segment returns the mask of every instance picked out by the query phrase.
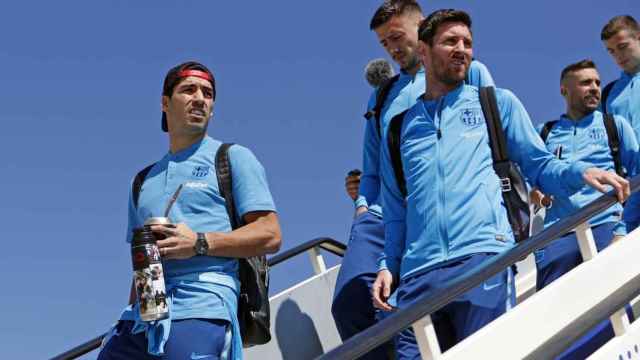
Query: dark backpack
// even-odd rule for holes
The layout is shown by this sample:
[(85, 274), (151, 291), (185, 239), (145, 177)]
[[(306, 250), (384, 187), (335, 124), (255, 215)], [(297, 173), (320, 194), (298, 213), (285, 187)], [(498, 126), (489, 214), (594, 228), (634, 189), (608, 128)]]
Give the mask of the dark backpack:
[[(269, 280), (269, 267), (265, 256), (256, 256), (247, 258), (239, 258), (239, 278), (241, 283), (237, 314), (244, 348), (264, 344), (270, 341), (271, 337), (270, 330), (270, 310), (268, 294)], [(228, 151), (233, 144), (226, 143), (221, 145), (215, 156), (216, 175), (220, 192), (224, 199), (226, 208), (231, 224), (232, 229), (236, 229), (244, 225), (242, 220), (236, 215), (235, 204), (232, 193), (232, 171)], [(134, 205), (137, 207), (142, 184), (153, 165), (150, 165), (137, 174), (132, 185), (132, 194)]]
[(379, 89), (376, 94), (376, 99), (374, 107), (368, 111), (364, 115), (365, 119), (376, 122), (375, 126), (379, 140), (381, 137), (381, 122), (380, 118), (382, 109), (383, 108), (390, 91), (393, 86), (399, 78), (399, 74), (397, 74), (383, 82), (379, 87)]
[[(494, 169), (499, 178), (504, 202), (516, 242), (520, 242), (529, 237), (529, 223), (531, 216), (528, 201), (528, 193), (525, 180), (516, 165), (509, 160), (506, 139), (501, 124), (501, 119), (493, 87), (480, 87), (479, 91), (481, 107), (486, 121)], [(392, 165), (398, 187), (403, 197), (407, 196), (406, 182), (403, 169), (400, 148), (401, 129), (406, 111), (395, 116), (389, 126), (387, 141)]]
[[(616, 173), (622, 177), (626, 177), (626, 172), (622, 164), (620, 149), (620, 142), (617, 129), (613, 115), (605, 113), (603, 117), (606, 131), (608, 139), (608, 143), (613, 160)], [(550, 132), (557, 122), (559, 120), (553, 120), (544, 124), (539, 135), (546, 144), (547, 139)]]
[(601, 98), (602, 110), (604, 114), (608, 114), (607, 105), (607, 98), (608, 98), (611, 91), (617, 80), (614, 80), (606, 85), (602, 92)]

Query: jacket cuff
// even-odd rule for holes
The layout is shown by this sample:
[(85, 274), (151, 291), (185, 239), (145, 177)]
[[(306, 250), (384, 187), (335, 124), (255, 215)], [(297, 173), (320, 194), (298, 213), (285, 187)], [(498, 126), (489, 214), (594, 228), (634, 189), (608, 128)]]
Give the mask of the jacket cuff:
[(386, 255), (382, 255), (378, 260), (378, 272), (379, 272), (383, 270), (387, 270), (391, 272), (394, 277), (398, 276), (400, 264), (399, 261), (388, 258)]
[(366, 199), (363, 195), (359, 195), (355, 201), (354, 204), (356, 209), (360, 207), (368, 207), (368, 204)]

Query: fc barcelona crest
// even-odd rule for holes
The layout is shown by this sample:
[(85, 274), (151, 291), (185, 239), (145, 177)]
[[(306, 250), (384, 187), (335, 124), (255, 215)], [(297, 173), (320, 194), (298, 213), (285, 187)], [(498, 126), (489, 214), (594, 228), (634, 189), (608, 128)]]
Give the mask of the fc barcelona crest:
[(479, 110), (480, 109), (464, 109), (461, 113), (461, 119), (464, 124), (470, 127), (473, 127), (483, 123), (483, 118)]
[(597, 141), (601, 140), (605, 138), (605, 130), (602, 128), (591, 128), (589, 132), (589, 136), (592, 140)]
[(193, 176), (198, 177), (206, 177), (209, 173), (209, 167), (207, 166), (197, 166), (193, 169), (192, 174)]

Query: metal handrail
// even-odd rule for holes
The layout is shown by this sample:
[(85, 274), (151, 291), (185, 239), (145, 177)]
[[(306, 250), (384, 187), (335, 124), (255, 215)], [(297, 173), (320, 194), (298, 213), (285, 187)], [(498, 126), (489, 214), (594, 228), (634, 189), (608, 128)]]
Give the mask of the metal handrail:
[[(613, 191), (603, 195), (585, 207), (578, 213), (563, 219), (534, 236), (518, 244), (511, 249), (495, 256), (466, 274), (449, 280), (438, 293), (422, 295), (413, 305), (398, 311), (372, 326), (352, 337), (336, 348), (317, 358), (321, 360), (338, 359), (355, 359), (382, 344), (418, 320), (433, 313), (468, 291), (480, 285), (485, 281), (495, 275), (561, 236), (565, 234), (616, 203), (617, 199)], [(630, 180), (631, 191), (635, 192), (640, 189), (640, 175)]]
[(640, 294), (640, 273), (622, 287), (610, 294), (605, 301), (601, 302), (589, 311), (576, 318), (573, 323), (551, 337), (541, 346), (526, 357), (525, 360), (546, 359), (550, 359), (555, 358), (571, 345), (603, 320), (614, 314), (618, 310), (622, 309)]
[(339, 241), (326, 237), (320, 237), (306, 242), (274, 256), (269, 259), (269, 266), (273, 266), (291, 258), (315, 247), (318, 247), (335, 255), (343, 257), (346, 251), (347, 246)]
[[(268, 265), (272, 267), (315, 247), (321, 248), (335, 255), (343, 257), (347, 247), (348, 246), (334, 239), (327, 237), (322, 237), (313, 239), (281, 253), (269, 258), (268, 261)], [(102, 341), (107, 333), (105, 333), (90, 340), (65, 352), (50, 359), (53, 360), (70, 360), (75, 359), (92, 351), (100, 347)]]

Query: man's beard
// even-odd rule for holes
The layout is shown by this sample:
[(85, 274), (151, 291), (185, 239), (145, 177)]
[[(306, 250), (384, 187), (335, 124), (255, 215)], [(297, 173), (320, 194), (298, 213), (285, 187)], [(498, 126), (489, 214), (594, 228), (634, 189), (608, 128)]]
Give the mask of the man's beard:
[[(436, 78), (441, 82), (449, 86), (456, 87), (462, 83), (466, 77), (469, 69), (470, 64), (466, 64), (464, 68), (465, 70), (461, 75), (456, 72), (451, 71), (448, 66), (446, 66), (445, 62), (441, 62), (438, 71), (435, 72)], [(431, 71), (436, 69), (430, 69)]]
[(420, 64), (420, 60), (416, 53), (412, 53), (414, 54), (409, 55), (407, 64), (401, 68), (402, 71), (407, 72), (408, 72), (413, 69)]

